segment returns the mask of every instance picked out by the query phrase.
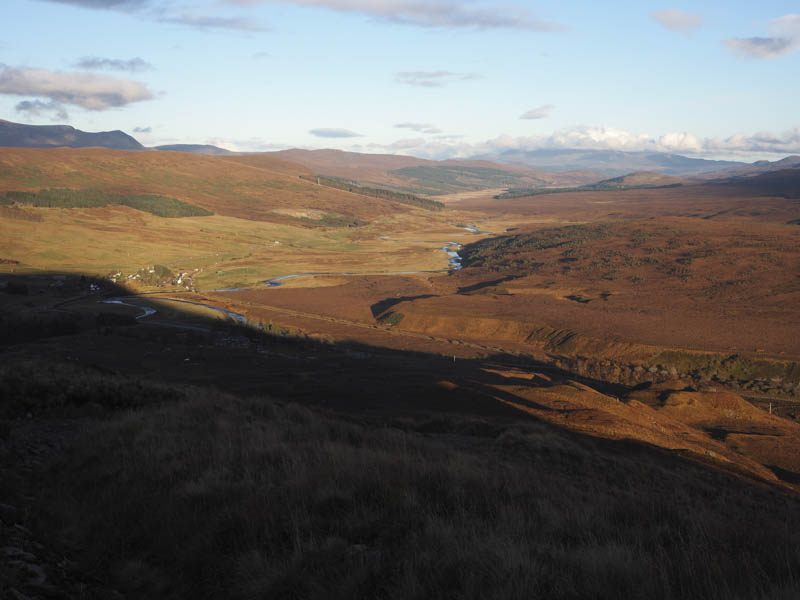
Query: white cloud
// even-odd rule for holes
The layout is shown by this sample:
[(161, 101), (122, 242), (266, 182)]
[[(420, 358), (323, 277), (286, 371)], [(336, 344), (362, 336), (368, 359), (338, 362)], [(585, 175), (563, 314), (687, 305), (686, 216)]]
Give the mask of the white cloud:
[(636, 134), (620, 129), (612, 127), (588, 127), (582, 126), (573, 128), (559, 130), (546, 137), (516, 138), (520, 140), (527, 140), (527, 143), (539, 144), (546, 148), (572, 148), (630, 150), (640, 150), (652, 143), (650, 137), (645, 134)]
[(609, 149), (627, 151), (651, 151), (700, 155), (717, 154), (723, 152), (747, 154), (761, 152), (787, 153), (800, 152), (800, 126), (781, 135), (774, 135), (767, 133), (757, 133), (752, 135), (736, 134), (724, 139), (712, 138), (701, 139), (688, 132), (669, 132), (656, 137), (645, 134), (636, 134), (613, 128), (580, 127), (556, 132), (549, 136), (537, 138), (516, 138), (524, 145), (541, 148), (570, 148)]
[(428, 27), (494, 29), (499, 28), (546, 32), (564, 30), (565, 26), (536, 18), (531, 12), (522, 8), (506, 7), (484, 3), (484, 6), (469, 6), (470, 2), (450, 0), (261, 0), (226, 0), (230, 5), (249, 6), (269, 2), (323, 8), (337, 12), (363, 14), (383, 21)]
[(139, 57), (131, 59), (114, 59), (99, 57), (88, 57), (83, 57), (73, 65), (79, 69), (93, 70), (101, 70), (118, 71), (137, 72), (153, 70), (153, 65)]
[(789, 38), (775, 37), (752, 37), (748, 38), (736, 38), (725, 40), (725, 44), (728, 48), (737, 53), (749, 57), (763, 59), (775, 58), (793, 52), (797, 47), (797, 41)]
[(700, 153), (704, 150), (702, 143), (697, 137), (690, 133), (686, 132), (672, 132), (663, 135), (658, 138), (657, 143), (663, 150), (679, 153)]
[(328, 138), (348, 138), (361, 137), (361, 134), (346, 129), (336, 128), (317, 128), (309, 130), (309, 133), (317, 137)]
[(771, 21), (769, 27), (771, 35), (764, 37), (733, 38), (724, 41), (725, 45), (732, 51), (746, 57), (760, 59), (771, 59), (786, 55), (800, 49), (800, 14), (789, 14)]
[[(225, 30), (248, 33), (269, 31), (269, 29), (258, 22), (248, 17), (211, 14), (205, 12), (210, 7), (202, 7), (186, 5), (169, 0), (39, 0), (47, 2), (71, 5), (83, 8), (105, 10), (113, 10), (135, 14), (160, 23), (179, 25), (205, 31), (210, 30)], [(227, 3), (245, 5), (258, 3), (241, 1)]]
[(547, 118), (552, 110), (556, 107), (551, 104), (546, 104), (530, 110), (521, 115), (519, 119), (530, 119), (534, 120)]
[(442, 133), (440, 129), (436, 128), (434, 125), (427, 123), (399, 123), (394, 125), (395, 128), (408, 129), (419, 133), (432, 134), (438, 134)]
[(422, 147), (426, 144), (426, 140), (423, 138), (409, 138), (396, 141), (389, 146), (393, 151), (399, 151)]
[(800, 36), (800, 14), (789, 14), (771, 21), (770, 26), (772, 30), (781, 34), (791, 37), (795, 37)]
[(243, 17), (233, 17), (211, 16), (189, 10), (185, 10), (177, 13), (166, 13), (156, 19), (158, 22), (179, 25), (201, 30), (218, 29), (245, 32), (262, 32), (269, 31), (268, 28), (251, 19)]
[(121, 107), (134, 102), (152, 99), (153, 95), (145, 85), (136, 81), (120, 79), (111, 76), (92, 73), (51, 71), (46, 69), (25, 67), (17, 68), (0, 63), (0, 94), (47, 98), (58, 104), (76, 105), (88, 110), (104, 110), (116, 107)]
[(130, 10), (137, 10), (145, 7), (150, 4), (150, 0), (40, 0), (55, 3), (66, 4), (84, 8), (99, 9)]
[(796, 126), (780, 135), (776, 135), (769, 132), (758, 132), (752, 135), (736, 134), (722, 140), (714, 139), (704, 140), (704, 152), (728, 152), (736, 154), (759, 153), (800, 154), (800, 126)]
[(651, 15), (653, 19), (666, 28), (681, 33), (688, 35), (694, 32), (702, 23), (702, 19), (700, 16), (675, 9), (653, 11)]
[(420, 87), (441, 87), (454, 81), (462, 81), (478, 79), (482, 78), (482, 75), (475, 73), (458, 73), (440, 70), (441, 71), (407, 71), (395, 73), (395, 77), (397, 82)]

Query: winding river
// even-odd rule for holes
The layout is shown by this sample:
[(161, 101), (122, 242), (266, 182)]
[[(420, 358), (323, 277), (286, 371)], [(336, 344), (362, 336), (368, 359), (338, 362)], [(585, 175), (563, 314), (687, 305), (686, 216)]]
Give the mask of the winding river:
[[(462, 244), (455, 242), (447, 242), (447, 244), (439, 249), (447, 253), (449, 268), (445, 270), (413, 270), (409, 271), (341, 272), (308, 272), (284, 275), (264, 280), (260, 283), (268, 288), (281, 287), (286, 280), (303, 277), (316, 276), (356, 276), (379, 275), (401, 275), (435, 273), (454, 272), (462, 268), (459, 252), (462, 248)], [(210, 292), (231, 292), (248, 291), (254, 288), (225, 288), (221, 289), (207, 290)], [(476, 232), (478, 234), (486, 234), (487, 232)]]
[[(463, 245), (456, 242), (448, 242), (439, 249), (443, 251), (448, 255), (449, 268), (445, 270), (379, 272), (370, 273), (366, 272), (310, 272), (285, 275), (265, 280), (260, 282), (268, 288), (280, 287), (285, 280), (302, 277), (325, 275), (353, 276), (358, 275), (399, 275), (432, 273), (455, 272), (462, 268), (461, 259), (459, 252)], [(247, 317), (241, 314), (204, 303), (175, 299), (169, 299), (169, 301), (201, 306), (224, 314), (238, 322), (244, 324), (248, 322)], [(157, 313), (156, 309), (126, 302), (118, 297), (101, 300), (101, 303), (122, 305), (138, 309), (143, 312), (136, 316), (136, 320), (145, 318)], [(212, 292), (230, 292), (247, 291), (254, 288), (227, 288), (223, 289), (208, 290)], [(464, 227), (475, 234), (485, 234), (488, 232), (480, 232), (471, 227)]]
[(121, 305), (130, 307), (138, 309), (143, 312), (135, 317), (138, 320), (149, 316), (156, 313), (158, 311), (153, 308), (140, 306), (138, 305), (125, 302), (117, 297), (101, 300), (100, 303)]

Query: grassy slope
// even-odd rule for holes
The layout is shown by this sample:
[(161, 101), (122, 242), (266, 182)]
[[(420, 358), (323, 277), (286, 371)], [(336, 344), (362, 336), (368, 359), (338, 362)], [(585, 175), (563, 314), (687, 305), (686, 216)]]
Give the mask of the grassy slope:
[(194, 271), (202, 289), (255, 283), (266, 278), (295, 272), (329, 270), (362, 270), (366, 264), (383, 270), (402, 270), (446, 267), (446, 261), (430, 252), (416, 257), (393, 253), (394, 243), (377, 242), (378, 236), (427, 225), (436, 220), (411, 206), (378, 198), (369, 198), (317, 185), (299, 178), (307, 169), (269, 156), (212, 157), (170, 152), (117, 152), (100, 149), (8, 149), (0, 150), (0, 192), (51, 188), (86, 189), (116, 194), (158, 194), (215, 212), (213, 216), (167, 220), (120, 206), (64, 209), (0, 206), (4, 238), (0, 242), (0, 258), (20, 262), (18, 269), (56, 270), (104, 275), (120, 271), (130, 273), (152, 264), (166, 264), (174, 271)]
[(344, 215), (369, 219), (381, 214), (406, 210), (402, 206), (376, 199), (365, 200), (336, 190), (319, 187), (298, 178), (299, 174), (310, 174), (304, 169), (281, 160), (259, 157), (254, 160), (244, 161), (226, 157), (214, 157), (172, 152), (126, 152), (97, 149), (78, 150), (70, 149), (14, 149), (0, 151), (0, 191), (48, 188), (98, 189), (109, 192), (139, 194), (159, 194), (194, 204), (220, 215), (255, 220), (286, 221), (272, 211), (276, 208), (301, 207), (322, 210)]
[(504, 185), (538, 186), (552, 184), (568, 185), (575, 182), (584, 183), (600, 178), (591, 173), (578, 173), (560, 174), (544, 172), (520, 165), (505, 165), (484, 161), (433, 161), (406, 156), (365, 154), (328, 150), (311, 151), (299, 150), (288, 150), (268, 154), (303, 165), (318, 174), (340, 177), (360, 182), (365, 185), (380, 186), (408, 193), (435, 195), (481, 189), (489, 189)]
[[(264, 397), (244, 400), (205, 390), (132, 381), (83, 369), (30, 366), (0, 371), (0, 386), (16, 399), (2, 408), (7, 417), (22, 404), (37, 414), (36, 422), (7, 421), (1, 464), (7, 483), (0, 499), (13, 509), (29, 494), (23, 523), (57, 555), (80, 560), (60, 582), (66, 589), (78, 579), (118, 590), (130, 597), (323, 598), (531, 598), (792, 598), (798, 593), (800, 510), (797, 499), (676, 461), (645, 448), (594, 442), (523, 419), (514, 424), (454, 417), (383, 422), (378, 426), (348, 422)], [(10, 569), (0, 573), (0, 591), (14, 585), (29, 592)], [(61, 451), (39, 450), (34, 464), (26, 458), (27, 449), (55, 444)], [(56, 424), (66, 410), (74, 424), (67, 431)], [(59, 569), (45, 565), (52, 581)], [(29, 472), (16, 469), (21, 464), (33, 464)]]

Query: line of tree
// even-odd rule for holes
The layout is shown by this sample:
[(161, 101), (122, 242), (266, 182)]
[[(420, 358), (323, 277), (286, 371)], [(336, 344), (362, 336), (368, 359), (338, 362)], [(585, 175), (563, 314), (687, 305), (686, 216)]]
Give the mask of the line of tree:
[(416, 205), (429, 210), (441, 210), (446, 206), (441, 202), (419, 197), (414, 195), (381, 188), (365, 187), (353, 181), (334, 177), (316, 175), (312, 176), (300, 175), (300, 178), (309, 181), (325, 186), (371, 197), (386, 199), (406, 204)]
[(5, 203), (14, 203), (39, 207), (56, 208), (90, 208), (120, 205), (167, 218), (174, 218), (196, 216), (208, 216), (214, 213), (200, 207), (172, 198), (149, 194), (117, 194), (95, 189), (76, 190), (72, 189), (44, 189), (36, 191), (7, 191), (4, 199)]
[(677, 183), (661, 185), (650, 185), (646, 184), (629, 186), (600, 182), (600, 183), (574, 187), (552, 188), (510, 188), (505, 192), (494, 196), (494, 199), (509, 199), (540, 195), (573, 192), (612, 191), (620, 191), (650, 189), (663, 189), (681, 187), (683, 183)]

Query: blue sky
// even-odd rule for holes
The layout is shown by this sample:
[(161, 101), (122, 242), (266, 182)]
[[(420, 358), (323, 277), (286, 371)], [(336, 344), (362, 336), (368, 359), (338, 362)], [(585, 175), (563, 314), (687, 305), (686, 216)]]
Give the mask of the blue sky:
[(800, 9), (795, 2), (681, 2), (499, 2), (437, 0), (3, 0), (0, 22), (0, 119), (37, 124), (66, 123), (88, 131), (123, 129), (147, 145), (171, 143), (213, 143), (236, 150), (252, 151), (299, 147), (399, 153), (438, 158), (466, 156), (510, 148), (613, 148), (623, 150), (658, 150), (699, 156), (773, 160), (800, 151)]

